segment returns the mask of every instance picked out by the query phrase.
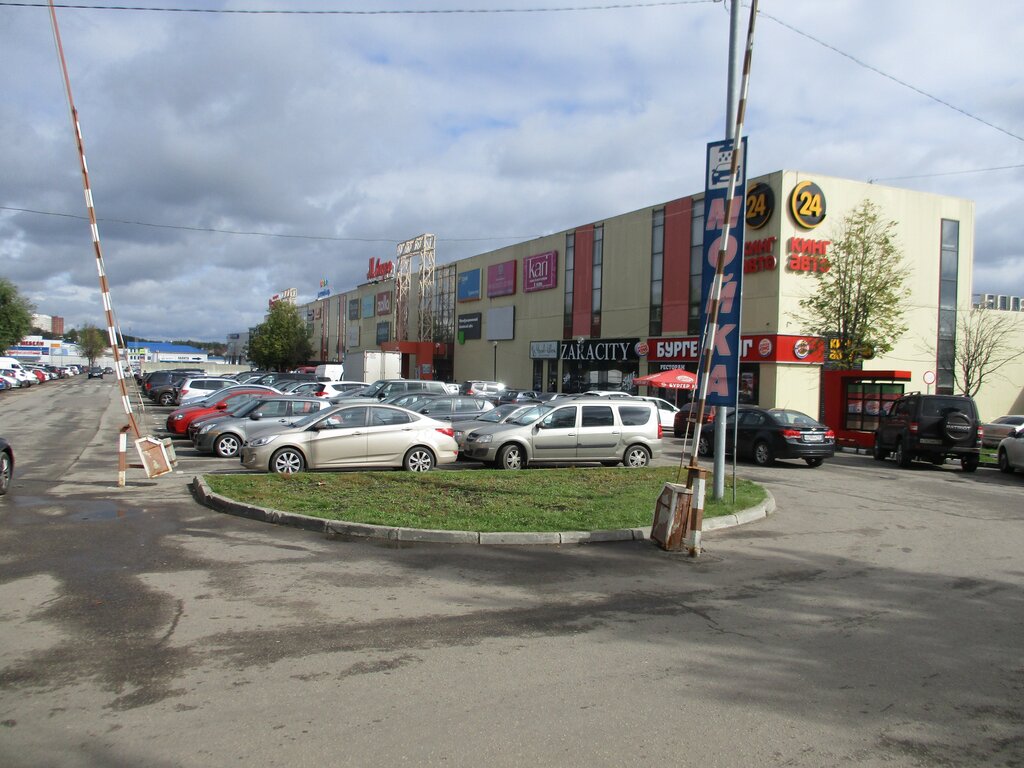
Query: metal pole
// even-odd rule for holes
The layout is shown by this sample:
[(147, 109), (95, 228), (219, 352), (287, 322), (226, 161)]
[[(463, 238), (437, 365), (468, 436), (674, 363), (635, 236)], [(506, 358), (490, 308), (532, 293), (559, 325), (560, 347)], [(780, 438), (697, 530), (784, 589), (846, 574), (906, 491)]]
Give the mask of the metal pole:
[[(728, 66), (726, 138), (734, 141), (734, 151), (738, 154), (740, 138), (737, 134), (736, 117), (738, 105), (738, 91), (740, 71), (737, 65), (741, 27), (740, 4), (739, 0), (731, 0)], [(713, 498), (717, 500), (724, 497), (725, 478), (726, 408), (718, 407), (715, 412), (714, 423), (713, 490)], [(734, 390), (738, 391), (738, 365), (737, 367), (737, 380), (734, 384)]]
[(702, 429), (715, 337), (717, 333), (724, 269), (728, 244), (733, 201), (738, 173), (738, 162), (740, 157), (746, 96), (749, 84), (749, 75), (758, 0), (752, 0), (750, 13), (740, 99), (738, 105), (733, 133), (735, 140), (721, 241), (722, 245), (716, 263), (716, 272), (709, 299), (708, 320), (703, 337), (700, 384), (698, 391), (698, 410), (690, 466), (694, 468), (698, 466), (697, 447)]

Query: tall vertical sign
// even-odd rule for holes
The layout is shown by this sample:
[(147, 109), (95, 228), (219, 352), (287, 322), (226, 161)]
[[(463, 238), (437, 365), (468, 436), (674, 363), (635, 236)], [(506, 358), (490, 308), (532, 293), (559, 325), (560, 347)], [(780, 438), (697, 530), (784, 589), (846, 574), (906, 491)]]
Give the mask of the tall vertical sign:
[(706, 180), (704, 203), (704, 219), (701, 306), (701, 327), (706, 329), (719, 254), (724, 252), (724, 261), (717, 328), (713, 339), (704, 341), (713, 345), (712, 363), (708, 383), (706, 402), (713, 405), (731, 405), (735, 404), (740, 352), (740, 307), (743, 271), (742, 246), (744, 236), (745, 160), (747, 143), (745, 137), (741, 143), (741, 154), (738, 160), (734, 196), (729, 214), (728, 241), (723, 245), (722, 238), (726, 223), (726, 209), (733, 157), (733, 139), (709, 143), (707, 149)]

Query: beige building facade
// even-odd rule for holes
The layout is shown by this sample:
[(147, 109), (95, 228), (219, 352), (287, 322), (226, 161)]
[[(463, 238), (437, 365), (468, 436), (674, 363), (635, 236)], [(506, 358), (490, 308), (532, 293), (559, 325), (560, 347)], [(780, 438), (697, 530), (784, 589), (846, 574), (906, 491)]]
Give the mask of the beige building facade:
[[(572, 393), (589, 389), (630, 389), (633, 377), (671, 368), (697, 370), (704, 221), (703, 192), (435, 267), (433, 296), (424, 308), (417, 303), (419, 276), (414, 268), (403, 322), (396, 283), (398, 263), (383, 257), (369, 261), (366, 283), (302, 307), (322, 362), (334, 362), (367, 349), (395, 349), (403, 352), (403, 374), (410, 378), (435, 378), (452, 381), (497, 379), (515, 387)], [(829, 423), (834, 429), (869, 432), (887, 401), (900, 391), (953, 391), (952, 372), (940, 367), (941, 350), (954, 343), (957, 313), (971, 309), (975, 205), (968, 200), (795, 171), (780, 171), (746, 181), (742, 277), (740, 400), (767, 406), (786, 406), (843, 424)], [(815, 271), (827, 270), (833, 232), (843, 218), (865, 199), (875, 204), (885, 219), (893, 221), (904, 262), (910, 268), (909, 297), (904, 308), (907, 330), (889, 353), (864, 359), (860, 373), (838, 377), (829, 372), (829, 341), (807, 336), (797, 317), (800, 300), (815, 290)], [(990, 378), (976, 398), (984, 418), (1024, 411), (1024, 364), (1023, 360)], [(414, 338), (423, 312), (429, 313), (431, 338)], [(1024, 312), (1013, 317), (1024, 346)]]

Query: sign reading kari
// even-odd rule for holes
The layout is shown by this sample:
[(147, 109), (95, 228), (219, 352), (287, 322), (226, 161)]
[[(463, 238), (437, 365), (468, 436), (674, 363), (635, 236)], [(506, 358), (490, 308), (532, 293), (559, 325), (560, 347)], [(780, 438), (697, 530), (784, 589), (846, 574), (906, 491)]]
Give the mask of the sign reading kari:
[(551, 251), (523, 258), (523, 293), (551, 289), (557, 287), (557, 251)]
[(746, 139), (742, 140), (737, 166), (737, 179), (728, 217), (729, 231), (728, 241), (723, 243), (729, 183), (733, 158), (733, 140), (709, 143), (707, 149), (707, 170), (705, 191), (701, 303), (701, 328), (707, 328), (712, 290), (719, 258), (723, 259), (723, 271), (717, 328), (714, 339), (710, 341), (713, 346), (706, 402), (715, 405), (733, 405), (737, 400), (737, 384), (740, 353), (740, 303), (743, 272), (742, 244), (744, 236), (745, 167)]

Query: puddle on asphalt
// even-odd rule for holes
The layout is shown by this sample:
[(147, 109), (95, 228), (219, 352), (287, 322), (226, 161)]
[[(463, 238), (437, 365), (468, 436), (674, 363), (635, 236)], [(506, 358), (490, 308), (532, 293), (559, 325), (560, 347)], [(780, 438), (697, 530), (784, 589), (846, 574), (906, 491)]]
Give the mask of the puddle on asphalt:
[(138, 514), (133, 510), (129, 510), (107, 501), (99, 501), (95, 502), (76, 503), (74, 512), (68, 515), (67, 519), (74, 521), (93, 521), (125, 518)]
[(98, 499), (69, 499), (55, 503), (53, 498), (17, 495), (8, 495), (7, 501), (19, 509), (54, 518), (82, 522), (112, 520), (135, 516), (138, 510), (126, 508), (110, 500)]

